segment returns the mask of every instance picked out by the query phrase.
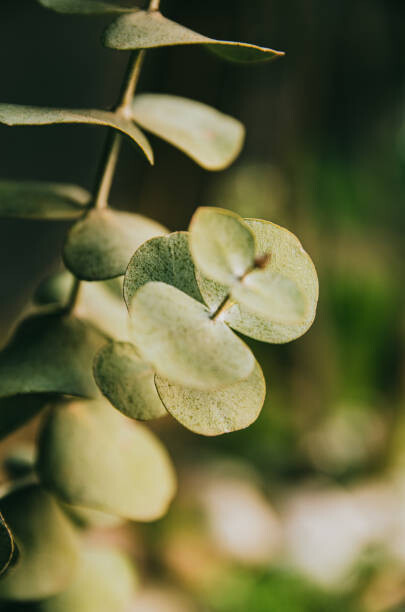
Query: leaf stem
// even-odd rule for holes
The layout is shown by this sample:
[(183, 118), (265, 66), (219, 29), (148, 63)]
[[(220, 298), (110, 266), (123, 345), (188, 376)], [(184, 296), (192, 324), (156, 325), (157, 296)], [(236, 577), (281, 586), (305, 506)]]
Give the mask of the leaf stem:
[(213, 320), (217, 320), (221, 314), (222, 314), (230, 308), (234, 303), (230, 295), (231, 294), (227, 294), (214, 312), (211, 316), (212, 321)]

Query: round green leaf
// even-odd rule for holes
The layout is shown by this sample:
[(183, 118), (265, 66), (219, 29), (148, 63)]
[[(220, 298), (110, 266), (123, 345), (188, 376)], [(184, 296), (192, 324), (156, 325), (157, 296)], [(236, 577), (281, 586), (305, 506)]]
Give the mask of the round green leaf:
[(104, 126), (112, 128), (128, 136), (141, 150), (152, 165), (153, 163), (153, 153), (150, 144), (144, 134), (135, 125), (132, 121), (116, 113), (95, 109), (59, 109), (11, 104), (0, 104), (0, 122), (9, 126), (22, 125), (76, 124), (90, 124)]
[(9, 569), (13, 559), (15, 548), (15, 544), (13, 536), (2, 514), (0, 512), (0, 576), (4, 576)]
[(20, 326), (9, 344), (0, 354), (0, 398), (23, 394), (61, 393), (70, 395), (90, 397), (98, 392), (91, 373), (94, 354), (105, 342), (105, 337), (94, 328), (72, 316), (52, 315), (42, 315), (26, 319)]
[(138, 12), (118, 17), (105, 31), (103, 39), (105, 46), (122, 50), (157, 48), (164, 46), (197, 44), (205, 46), (215, 53), (228, 60), (242, 62), (250, 62), (267, 61), (283, 55), (284, 53), (255, 45), (245, 43), (215, 40), (197, 33), (177, 23), (166, 18), (158, 11), (149, 12), (143, 11)]
[(84, 14), (97, 14), (114, 13), (133, 12), (137, 10), (137, 8), (134, 2), (125, 2), (125, 0), (120, 0), (119, 2), (112, 0), (105, 2), (101, 0), (38, 0), (41, 5), (45, 7), (61, 13)]
[(103, 394), (108, 398), (112, 405), (128, 417), (139, 420), (149, 420), (165, 416), (167, 413), (157, 393), (154, 381), (154, 372), (150, 365), (141, 360), (133, 344), (120, 342), (111, 342), (100, 349), (95, 358), (93, 369), (96, 382)]
[(133, 253), (142, 243), (151, 238), (160, 235), (165, 234), (168, 230), (158, 223), (141, 215), (117, 211), (109, 209), (96, 209), (90, 211), (83, 220), (78, 221), (70, 230), (64, 248), (64, 261), (66, 266), (79, 278), (83, 280), (103, 280), (123, 275)]
[[(305, 315), (303, 319), (297, 322), (286, 322), (270, 321), (264, 317), (253, 313), (241, 305), (235, 304), (222, 314), (222, 320), (226, 322), (234, 329), (250, 337), (263, 341), (273, 343), (283, 343), (291, 341), (303, 335), (311, 326), (315, 316), (318, 297), (318, 281), (315, 267), (296, 236), (284, 228), (266, 221), (255, 219), (245, 219), (246, 224), (250, 227), (254, 234), (256, 242), (257, 255), (267, 254), (271, 257), (265, 271), (269, 273), (280, 274), (286, 277), (298, 287), (306, 305)], [(206, 302), (214, 312), (230, 290), (197, 274), (197, 280), (202, 294)]]
[(134, 120), (143, 128), (162, 138), (182, 151), (203, 167), (209, 170), (222, 170), (231, 164), (240, 152), (243, 144), (245, 132), (243, 125), (237, 120), (216, 110), (211, 107), (199, 102), (176, 96), (156, 94), (143, 94), (135, 97), (132, 104), (132, 112)]
[(122, 295), (122, 287), (121, 290), (121, 296), (118, 296), (108, 288), (107, 282), (83, 282), (82, 285), (76, 309), (77, 316), (82, 317), (90, 321), (111, 338), (124, 341), (129, 340), (128, 319), (128, 313)]
[(288, 278), (271, 270), (263, 270), (257, 269), (248, 274), (243, 280), (234, 284), (231, 290), (231, 297), (243, 308), (273, 323), (298, 324), (305, 319), (307, 307), (305, 296), (296, 283)]
[(29, 421), (41, 411), (48, 401), (48, 396), (40, 394), (29, 394), (25, 395), (17, 395), (10, 397), (6, 397), (0, 398), (0, 439), (2, 439)]
[(61, 219), (75, 219), (83, 214), (85, 205), (90, 201), (90, 194), (79, 186), (59, 183), (10, 181), (2, 180), (0, 184), (0, 217), (7, 217), (56, 220)]
[(124, 281), (124, 298), (129, 309), (133, 297), (139, 288), (151, 281), (163, 282), (177, 288), (198, 301), (203, 302), (197, 283), (195, 275), (195, 268), (190, 252), (188, 232), (175, 232), (166, 236), (151, 239), (143, 244), (134, 254), (128, 265)]
[(197, 268), (207, 277), (225, 285), (231, 286), (239, 279), (245, 275), (247, 271), (253, 268), (254, 264), (256, 248), (254, 235), (241, 217), (231, 211), (212, 207), (199, 207), (193, 216), (190, 225), (190, 249)]
[(142, 358), (151, 364), (159, 375), (175, 383), (198, 389), (213, 389), (227, 386), (248, 377), (254, 367), (254, 358), (250, 350), (223, 322), (212, 320), (208, 308), (172, 286), (159, 282), (149, 282), (138, 290), (132, 300), (129, 310), (133, 336)]
[(41, 436), (39, 452), (38, 467), (43, 483), (60, 496), (63, 501), (69, 504), (91, 508), (133, 520), (148, 521), (157, 519), (165, 513), (175, 492), (175, 474), (168, 454), (158, 439), (143, 426), (128, 419), (115, 410), (105, 401), (100, 399), (96, 401), (73, 401), (55, 404), (50, 412)]
[(183, 425), (193, 432), (207, 436), (214, 436), (246, 428), (257, 419), (264, 401), (266, 389), (262, 370), (256, 361), (253, 371), (247, 379), (236, 383), (228, 387), (213, 391), (202, 391), (175, 385), (157, 376), (155, 380), (157, 389), (163, 403), (170, 414)]
[(133, 566), (128, 558), (117, 550), (93, 545), (92, 547), (86, 547), (81, 553), (79, 561), (73, 580), (66, 590), (60, 594), (39, 603), (37, 612), (128, 612), (131, 601), (135, 595), (136, 579)]
[(63, 305), (67, 303), (71, 291), (74, 283), (74, 277), (70, 272), (63, 270), (44, 279), (40, 284), (36, 290), (33, 297), (34, 302), (39, 305), (58, 304)]
[(37, 485), (30, 485), (13, 491), (0, 501), (0, 508), (15, 538), (20, 554), (18, 562), (0, 582), (0, 599), (20, 600), (34, 600), (48, 597), (63, 590), (72, 578), (77, 562), (77, 537), (71, 524), (54, 499)]

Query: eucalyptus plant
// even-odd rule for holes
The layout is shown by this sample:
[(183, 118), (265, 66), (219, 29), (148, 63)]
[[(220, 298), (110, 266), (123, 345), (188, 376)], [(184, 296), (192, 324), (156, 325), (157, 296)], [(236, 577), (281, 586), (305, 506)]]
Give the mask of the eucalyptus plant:
[(114, 19), (103, 34), (103, 43), (109, 48), (132, 51), (118, 103), (113, 110), (44, 108), (0, 103), (0, 122), (9, 125), (42, 125), (60, 123), (96, 124), (110, 129), (93, 193), (73, 184), (0, 181), (0, 215), (4, 217), (73, 220), (62, 251), (66, 270), (42, 282), (25, 317), (0, 355), (0, 433), (3, 438), (42, 411), (43, 418), (36, 457), (18, 456), (8, 460), (9, 472), (15, 477), (2, 491), (0, 525), (1, 601), (29, 601), (41, 611), (123, 610), (132, 596), (134, 577), (129, 561), (117, 550), (90, 547), (81, 536), (80, 527), (116, 525), (123, 520), (152, 521), (164, 515), (176, 491), (176, 477), (169, 455), (157, 437), (141, 422), (170, 415), (188, 429), (209, 437), (248, 427), (259, 415), (265, 396), (265, 379), (251, 349), (235, 332), (268, 343), (286, 343), (304, 334), (314, 319), (319, 287), (314, 266), (297, 238), (286, 229), (261, 219), (244, 219), (231, 211), (212, 207), (198, 208), (187, 231), (171, 232), (155, 220), (109, 207), (109, 196), (123, 138), (129, 140), (151, 165), (154, 161), (152, 146), (142, 130), (151, 132), (183, 151), (202, 167), (212, 171), (228, 167), (240, 152), (244, 138), (244, 126), (237, 120), (199, 102), (169, 95), (136, 93), (146, 49), (176, 45), (200, 45), (224, 59), (239, 62), (257, 62), (275, 59), (283, 53), (251, 44), (215, 40), (192, 31), (161, 15), (158, 0), (152, 0), (146, 10), (139, 10), (132, 1), (70, 0), (38, 0), (42, 6), (62, 13), (111, 14)]

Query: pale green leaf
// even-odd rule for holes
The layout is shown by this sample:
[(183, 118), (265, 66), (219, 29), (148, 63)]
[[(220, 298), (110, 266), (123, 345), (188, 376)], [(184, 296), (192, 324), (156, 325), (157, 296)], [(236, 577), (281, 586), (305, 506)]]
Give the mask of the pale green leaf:
[[(286, 277), (297, 286), (305, 301), (306, 307), (304, 318), (297, 323), (271, 321), (240, 306), (236, 303), (222, 315), (222, 320), (228, 323), (234, 329), (250, 337), (263, 341), (273, 343), (283, 343), (291, 341), (303, 335), (311, 326), (315, 316), (318, 297), (318, 279), (313, 263), (296, 236), (284, 228), (266, 221), (255, 219), (245, 219), (246, 224), (250, 227), (254, 234), (256, 242), (257, 255), (269, 255), (269, 261), (266, 270), (270, 273), (280, 274)], [(230, 289), (220, 285), (197, 274), (197, 279), (202, 295), (212, 311), (216, 309)]]
[(274, 322), (286, 324), (298, 324), (305, 319), (307, 306), (305, 296), (296, 283), (285, 276), (268, 269), (261, 270), (257, 269), (248, 274), (244, 279), (236, 283), (231, 289), (231, 297), (243, 308), (252, 313), (262, 317), (270, 322)]
[(91, 528), (100, 528), (102, 529), (115, 528), (125, 523), (125, 520), (120, 517), (102, 512), (97, 510), (75, 506), (61, 502), (59, 502), (62, 508), (73, 522), (80, 528), (86, 529)]
[(66, 503), (98, 510), (133, 520), (148, 521), (157, 519), (166, 512), (175, 492), (176, 482), (174, 471), (168, 454), (158, 439), (143, 426), (128, 419), (112, 408), (106, 400), (101, 399), (96, 401), (80, 401), (60, 402), (52, 407), (41, 436), (39, 452), (38, 467), (42, 481)]
[(176, 288), (162, 282), (149, 282), (139, 289), (133, 297), (129, 310), (133, 336), (142, 358), (149, 362), (160, 376), (178, 384), (199, 389), (213, 389), (227, 386), (248, 377), (254, 367), (254, 358), (249, 348), (222, 322), (211, 319), (209, 310), (203, 305)]
[(134, 254), (127, 268), (124, 281), (124, 298), (129, 308), (133, 297), (139, 288), (151, 281), (159, 281), (173, 286), (199, 301), (203, 302), (195, 277), (195, 267), (191, 256), (189, 244), (189, 236), (187, 232), (175, 232), (169, 235), (152, 239), (144, 243)]
[(130, 604), (134, 596), (137, 583), (133, 565), (128, 557), (117, 550), (94, 545), (88, 546), (82, 550), (74, 577), (71, 583), (65, 591), (53, 597), (39, 603), (36, 612), (129, 612)]
[(3, 104), (0, 104), (0, 122), (10, 126), (21, 125), (77, 124), (90, 124), (104, 126), (112, 128), (128, 136), (141, 150), (152, 165), (153, 163), (153, 153), (150, 144), (145, 136), (131, 120), (112, 112), (95, 109), (59, 109), (21, 105), (9, 104)]
[(104, 34), (104, 44), (108, 47), (123, 50), (156, 48), (163, 46), (201, 44), (225, 59), (241, 62), (250, 62), (267, 61), (285, 54), (274, 50), (245, 43), (215, 40), (197, 33), (177, 23), (166, 18), (158, 11), (150, 12), (140, 11), (135, 13), (118, 17), (107, 29)]
[(133, 344), (118, 342), (111, 342), (103, 347), (97, 354), (94, 361), (94, 376), (97, 384), (102, 392), (110, 401), (112, 405), (128, 417), (139, 420), (148, 420), (163, 417), (167, 413), (157, 393), (154, 381), (154, 372), (150, 365), (141, 360)]
[(0, 180), (0, 217), (7, 217), (56, 220), (61, 219), (75, 219), (83, 214), (85, 205), (90, 201), (90, 194), (80, 186), (59, 183), (12, 181)]
[(15, 544), (13, 536), (10, 529), (7, 524), (3, 516), (0, 511), (0, 576), (4, 576), (9, 569), (11, 565), (13, 559), (15, 548)]
[(83, 220), (78, 221), (70, 230), (66, 241), (63, 254), (65, 265), (79, 278), (83, 280), (103, 280), (123, 275), (130, 259), (136, 249), (144, 242), (153, 237), (167, 233), (167, 229), (158, 223), (139, 214), (127, 213), (110, 209), (96, 209), (90, 211)]
[(190, 249), (197, 269), (209, 278), (225, 285), (231, 286), (253, 268), (254, 264), (256, 247), (253, 233), (243, 220), (236, 214), (227, 210), (211, 207), (200, 207), (194, 214), (190, 223)]
[(21, 600), (35, 600), (51, 596), (63, 590), (72, 578), (75, 570), (78, 556), (78, 544), (76, 535), (68, 519), (51, 496), (35, 484), (14, 490), (0, 501), (0, 508), (15, 538), (20, 554), (18, 562), (0, 582), (0, 599)]
[(32, 395), (17, 395), (10, 397), (4, 397), (0, 398), (0, 439), (5, 437), (29, 421), (41, 411), (48, 401), (47, 395), (36, 394)]
[(92, 378), (92, 363), (95, 352), (105, 343), (105, 337), (94, 328), (72, 316), (50, 315), (43, 315), (25, 319), (8, 345), (0, 354), (0, 397), (27, 394), (61, 393), (70, 395), (90, 397), (97, 393), (97, 388)]
[(121, 282), (121, 295), (119, 296), (109, 289), (108, 282), (82, 282), (79, 298), (75, 311), (78, 317), (82, 317), (88, 320), (110, 337), (116, 340), (125, 341), (130, 339), (128, 325), (128, 313), (122, 295), (122, 279), (113, 279)]
[(133, 12), (137, 10), (136, 3), (132, 1), (118, 0), (120, 1), (110, 0), (106, 2), (102, 0), (38, 0), (41, 5), (45, 7), (61, 13), (75, 14), (97, 14), (114, 13)]
[(255, 421), (259, 414), (264, 401), (266, 389), (262, 370), (256, 361), (253, 372), (244, 380), (225, 388), (213, 391), (204, 391), (178, 386), (156, 376), (155, 381), (158, 392), (168, 412), (185, 427), (196, 433), (208, 436), (214, 436), (238, 430), (245, 428)]
[(157, 94), (142, 94), (135, 97), (132, 104), (132, 112), (134, 120), (143, 128), (162, 138), (182, 151), (203, 167), (209, 170), (220, 170), (225, 168), (233, 162), (240, 152), (243, 144), (245, 132), (243, 125), (237, 120), (220, 112), (215, 109), (200, 102), (176, 96)]

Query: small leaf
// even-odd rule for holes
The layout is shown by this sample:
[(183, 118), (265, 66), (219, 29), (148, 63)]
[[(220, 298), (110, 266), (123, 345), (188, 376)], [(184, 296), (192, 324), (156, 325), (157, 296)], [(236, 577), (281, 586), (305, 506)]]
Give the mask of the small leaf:
[(254, 265), (256, 247), (254, 235), (242, 218), (230, 211), (212, 207), (199, 207), (193, 216), (190, 225), (190, 249), (197, 268), (207, 277), (230, 287), (247, 273)]
[(17, 542), (20, 552), (20, 557), (17, 564), (0, 582), (0, 598), (20, 601), (41, 599), (55, 594), (66, 588), (74, 573), (77, 561), (78, 545), (76, 535), (69, 521), (52, 497), (37, 485), (30, 485), (13, 491), (0, 501), (0, 508)]
[(137, 8), (134, 2), (125, 2), (125, 0), (121, 0), (118, 2), (111, 0), (107, 2), (100, 0), (38, 0), (41, 5), (45, 7), (61, 13), (82, 14), (97, 14), (114, 13), (133, 12), (137, 10)]
[(155, 520), (164, 514), (175, 492), (175, 474), (166, 450), (155, 436), (143, 426), (128, 419), (114, 410), (105, 400), (60, 402), (52, 407), (41, 436), (38, 465), (42, 481), (66, 503), (94, 509), (133, 520), (146, 521)]
[(53, 274), (43, 280), (35, 291), (33, 298), (35, 303), (41, 305), (56, 304), (63, 305), (67, 303), (71, 291), (74, 283), (74, 277), (69, 271), (65, 270)]
[[(257, 255), (266, 255), (270, 257), (266, 270), (268, 274), (279, 274), (286, 277), (297, 286), (305, 302), (305, 315), (303, 319), (297, 322), (286, 322), (270, 321), (262, 316), (253, 313), (241, 305), (235, 304), (222, 315), (222, 320), (227, 323), (234, 329), (252, 338), (266, 342), (275, 343), (283, 343), (291, 341), (303, 335), (311, 326), (315, 316), (318, 297), (318, 281), (316, 271), (310, 258), (295, 235), (283, 228), (267, 221), (256, 219), (245, 219), (246, 224), (250, 227), (254, 234), (256, 242)], [(213, 312), (229, 292), (229, 288), (207, 279), (197, 273), (197, 280), (204, 299)]]
[(104, 34), (104, 44), (108, 47), (123, 50), (155, 48), (165, 46), (198, 44), (203, 45), (215, 53), (228, 60), (242, 62), (254, 62), (271, 60), (283, 55), (284, 53), (255, 45), (245, 43), (215, 40), (197, 33), (177, 23), (166, 18), (158, 11), (151, 12), (139, 11), (132, 14), (120, 16), (108, 27)]
[(10, 126), (21, 125), (77, 124), (90, 124), (110, 127), (128, 136), (141, 150), (152, 165), (153, 163), (153, 153), (150, 144), (143, 133), (134, 124), (131, 120), (121, 116), (116, 113), (95, 109), (59, 109), (9, 104), (0, 104), (0, 122)]
[(90, 201), (90, 194), (80, 186), (58, 183), (10, 181), (0, 180), (0, 217), (7, 217), (56, 220), (61, 219), (75, 219), (83, 214), (85, 205)]
[(132, 254), (142, 243), (151, 238), (166, 233), (167, 229), (158, 223), (141, 215), (116, 211), (109, 209), (96, 209), (89, 212), (84, 219), (79, 221), (71, 228), (66, 241), (63, 254), (65, 265), (79, 278), (83, 280), (103, 280), (119, 276), (124, 274)]
[(6, 397), (0, 398), (0, 439), (2, 439), (29, 421), (41, 411), (47, 403), (48, 399), (46, 395), (29, 395), (18, 395), (11, 397)]
[(241, 307), (273, 323), (298, 324), (304, 320), (307, 306), (305, 296), (296, 283), (288, 278), (271, 270), (258, 270), (251, 271), (241, 282), (236, 283), (231, 289), (231, 296)]
[(133, 336), (142, 358), (151, 364), (159, 375), (178, 384), (198, 389), (212, 389), (224, 387), (248, 377), (254, 367), (254, 358), (249, 348), (221, 321), (212, 320), (208, 308), (172, 286), (159, 282), (149, 282), (138, 290), (132, 300), (129, 311), (132, 325)]
[(127, 268), (124, 281), (124, 298), (129, 309), (133, 297), (139, 288), (151, 281), (160, 281), (177, 288), (198, 301), (203, 302), (197, 283), (195, 275), (195, 268), (190, 252), (188, 232), (175, 232), (166, 236), (151, 239), (143, 244), (134, 254)]
[(9, 344), (0, 354), (0, 397), (28, 394), (60, 393), (85, 397), (97, 394), (97, 388), (91, 376), (93, 358), (95, 353), (105, 342), (105, 337), (94, 328), (73, 317), (57, 315), (41, 315), (24, 320)]
[(77, 569), (72, 582), (65, 591), (38, 604), (37, 612), (129, 612), (131, 600), (134, 596), (136, 584), (136, 577), (133, 566), (129, 558), (119, 551), (114, 549), (94, 545), (85, 547), (81, 553)]
[(245, 132), (243, 125), (237, 120), (216, 110), (211, 107), (199, 102), (176, 96), (156, 94), (143, 94), (135, 97), (132, 104), (132, 112), (134, 120), (143, 128), (162, 138), (182, 151), (203, 167), (209, 170), (222, 170), (231, 164), (240, 152), (243, 144)]
[(9, 569), (13, 559), (15, 548), (15, 544), (13, 536), (10, 529), (5, 521), (3, 516), (0, 511), (0, 576), (4, 576)]
[(256, 361), (253, 371), (248, 378), (223, 389), (212, 391), (202, 391), (175, 385), (157, 376), (155, 380), (158, 392), (168, 412), (185, 427), (196, 433), (207, 436), (214, 436), (245, 428), (255, 421), (259, 414), (264, 401), (266, 388), (262, 370)]
[(130, 418), (141, 420), (149, 420), (168, 415), (157, 393), (154, 381), (154, 372), (150, 365), (141, 360), (134, 346), (130, 343), (112, 342), (103, 347), (96, 355), (94, 363), (94, 374), (96, 382), (103, 394), (107, 397), (114, 407)]

